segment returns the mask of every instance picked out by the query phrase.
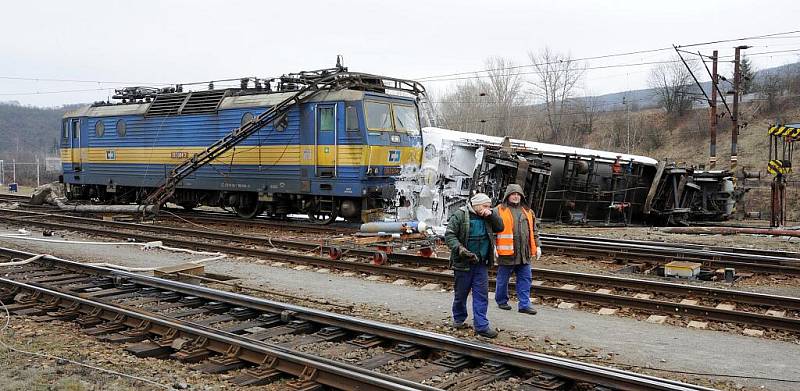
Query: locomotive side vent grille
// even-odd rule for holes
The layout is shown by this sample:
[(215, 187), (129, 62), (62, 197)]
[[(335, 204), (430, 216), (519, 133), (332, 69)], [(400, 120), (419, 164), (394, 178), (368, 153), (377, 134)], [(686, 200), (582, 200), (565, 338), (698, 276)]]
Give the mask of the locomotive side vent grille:
[(180, 114), (202, 114), (215, 113), (223, 99), (227, 94), (228, 90), (212, 90), (210, 91), (192, 92), (180, 112)]
[(157, 95), (145, 114), (145, 116), (164, 116), (177, 115), (185, 100), (191, 94), (187, 93), (178, 93), (174, 94), (161, 94)]

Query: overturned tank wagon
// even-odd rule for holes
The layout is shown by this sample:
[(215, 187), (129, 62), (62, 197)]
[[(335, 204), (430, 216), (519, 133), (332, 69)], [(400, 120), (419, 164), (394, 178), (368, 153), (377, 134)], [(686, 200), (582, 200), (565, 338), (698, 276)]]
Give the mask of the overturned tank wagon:
[(337, 64), (336, 68), (301, 72), (268, 79), (242, 78), (238, 88), (215, 89), (212, 82), (205, 91), (185, 91), (182, 85), (166, 88), (132, 87), (118, 90), (114, 102), (99, 102), (67, 113), (63, 119), (60, 143), (67, 197), (71, 200), (89, 200), (103, 204), (149, 204), (157, 208), (169, 201), (189, 210), (202, 205), (231, 208), (241, 217), (250, 218), (263, 213), (276, 218), (295, 213), (308, 215), (314, 223), (330, 223), (340, 216), (353, 221), (366, 220), (374, 213), (381, 212), (394, 197), (394, 180), (404, 166), (419, 166), (421, 155), (421, 131), (418, 105), (426, 90), (419, 83), (409, 80), (352, 72)]
[(451, 210), (464, 204), (472, 191), (487, 192), (497, 203), (503, 190), (496, 190), (511, 182), (525, 184), (527, 195), (537, 216), (545, 221), (579, 224), (681, 224), (691, 221), (727, 219), (733, 213), (738, 194), (729, 175), (723, 172), (713, 172), (678, 168), (673, 164), (642, 156), (496, 137), (431, 127), (423, 128), (423, 158), (420, 170), (406, 173), (397, 184), (400, 196), (398, 215), (402, 218), (414, 218), (434, 224), (443, 224)]

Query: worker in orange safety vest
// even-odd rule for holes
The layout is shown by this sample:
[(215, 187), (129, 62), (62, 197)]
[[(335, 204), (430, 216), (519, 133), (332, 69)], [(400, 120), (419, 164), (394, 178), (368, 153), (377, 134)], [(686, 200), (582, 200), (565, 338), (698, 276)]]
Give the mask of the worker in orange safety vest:
[(509, 184), (506, 190), (501, 204), (496, 207), (496, 211), (502, 220), (504, 229), (496, 235), (495, 247), (497, 254), (496, 262), (498, 266), (496, 278), (496, 286), (495, 299), (500, 309), (508, 310), (512, 308), (508, 303), (508, 283), (512, 273), (516, 276), (516, 291), (519, 302), (518, 312), (534, 315), (538, 312), (532, 307), (530, 299), (531, 279), (531, 258), (538, 260), (541, 256), (541, 249), (534, 212), (526, 205), (522, 187), (517, 184)]

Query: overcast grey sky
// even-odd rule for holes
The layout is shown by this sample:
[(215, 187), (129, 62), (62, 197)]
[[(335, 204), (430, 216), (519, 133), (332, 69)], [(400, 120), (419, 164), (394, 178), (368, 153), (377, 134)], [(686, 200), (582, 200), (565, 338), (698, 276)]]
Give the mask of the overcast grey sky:
[[(568, 1), (304, 1), (282, 2), (250, 1), (39, 1), (29, 0), (4, 2), (0, 38), (0, 101), (16, 100), (24, 104), (49, 106), (106, 99), (113, 87), (210, 80), (247, 76), (276, 76), (288, 72), (334, 66), (336, 54), (341, 54), (351, 70), (402, 77), (415, 78), (483, 69), (486, 56), (503, 56), (522, 64), (528, 61), (527, 52), (547, 45), (578, 58), (701, 42), (800, 30), (793, 20), (800, 10), (799, 1)], [(644, 88), (651, 65), (588, 71), (584, 81), (584, 93), (597, 94)], [(755, 55), (751, 58), (758, 69), (799, 61), (800, 34), (795, 38), (754, 40), (750, 54), (793, 49), (797, 52)], [(589, 67), (664, 60), (674, 53), (660, 52), (589, 61)], [(699, 47), (708, 53), (715, 48), (726, 56), (738, 42)], [(439, 92), (455, 81), (425, 82), (428, 88)], [(86, 80), (96, 83), (14, 80), (9, 78)]]

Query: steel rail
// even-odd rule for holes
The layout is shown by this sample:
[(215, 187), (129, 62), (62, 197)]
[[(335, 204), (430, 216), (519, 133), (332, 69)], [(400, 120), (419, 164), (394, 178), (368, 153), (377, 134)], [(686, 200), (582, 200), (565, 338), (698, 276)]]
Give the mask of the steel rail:
[[(688, 315), (718, 321), (750, 324), (796, 332), (800, 331), (800, 319), (770, 316), (751, 312), (733, 311), (711, 307), (677, 303), (661, 300), (638, 298), (621, 295), (607, 294), (540, 285), (532, 288), (533, 294), (542, 297), (550, 297), (583, 301), (606, 305), (622, 306), (660, 313)], [(432, 271), (403, 268), (340, 260), (316, 256), (296, 254), (280, 251), (237, 247), (228, 245), (144, 234), (135, 234), (91, 228), (84, 229), (100, 235), (122, 238), (134, 237), (146, 241), (161, 241), (165, 244), (182, 247), (222, 252), (244, 256), (259, 257), (280, 261), (359, 272), (451, 284), (453, 278), (451, 274)], [(568, 282), (572, 278), (606, 287), (626, 287), (632, 289), (640, 289), (669, 294), (681, 294), (691, 297), (695, 295), (722, 300), (730, 300), (738, 303), (772, 307), (785, 305), (788, 310), (800, 307), (799, 299), (783, 296), (775, 296), (755, 293), (644, 280), (541, 269), (535, 269), (533, 273)], [(85, 228), (46, 222), (35, 222), (56, 229), (83, 229)], [(436, 261), (438, 266), (443, 266), (441, 260), (414, 256), (414, 259), (429, 263)], [(493, 278), (489, 286), (495, 285)]]
[[(793, 257), (746, 254), (697, 249), (681, 249), (676, 246), (660, 246), (647, 244), (627, 243), (617, 240), (607, 240), (602, 238), (556, 237), (543, 235), (542, 242), (544, 247), (557, 253), (574, 254), (582, 256), (600, 256), (651, 262), (654, 257), (692, 261), (720, 267), (740, 267), (744, 269), (756, 271), (766, 271), (776, 273), (800, 274), (800, 260)], [(372, 256), (376, 251), (336, 243), (324, 242), (317, 243), (239, 235), (230, 233), (140, 224), (136, 223), (107, 221), (91, 218), (27, 211), (0, 209), (0, 213), (13, 214), (24, 214), (32, 217), (37, 214), (48, 219), (80, 221), (111, 227), (164, 232), (243, 242), (257, 244), (263, 244), (265, 240), (274, 245), (310, 250), (315, 249), (327, 250), (335, 246), (350, 253), (365, 256)], [(394, 253), (388, 256), (394, 260), (401, 262), (415, 261), (418, 256), (413, 254)], [(443, 261), (433, 261), (432, 266)]]
[[(59, 307), (68, 308), (73, 302), (81, 305), (79, 312), (89, 315), (93, 312), (88, 308), (97, 308), (107, 313), (99, 315), (107, 321), (114, 321), (117, 317), (109, 314), (118, 314), (126, 317), (126, 326), (133, 328), (139, 326), (142, 321), (151, 323), (149, 331), (155, 334), (166, 335), (168, 329), (177, 330), (188, 336), (201, 337), (218, 342), (204, 347), (222, 355), (229, 351), (229, 346), (237, 346), (244, 350), (237, 353), (238, 358), (258, 365), (264, 361), (263, 356), (278, 358), (274, 369), (296, 377), (302, 377), (305, 367), (315, 368), (318, 372), (312, 381), (339, 389), (356, 391), (365, 390), (394, 390), (398, 391), (429, 390), (433, 391), (438, 389), (402, 379), (370, 371), (351, 365), (319, 357), (315, 357), (288, 349), (203, 326), (173, 319), (144, 311), (135, 311), (105, 303), (101, 301), (88, 299), (75, 295), (53, 290), (43, 286), (24, 283), (6, 278), (0, 277), (0, 283), (34, 292), (40, 292), (48, 296), (68, 301), (59, 303)], [(133, 318), (140, 322), (129, 322)]]
[(572, 239), (601, 241), (607, 243), (640, 244), (667, 247), (681, 249), (705, 250), (719, 252), (725, 252), (739, 254), (777, 256), (787, 258), (796, 258), (800, 259), (800, 252), (787, 251), (783, 251), (768, 249), (733, 247), (729, 247), (685, 242), (677, 242), (642, 240), (623, 239), (581, 235), (568, 235), (541, 233), (540, 238), (544, 240), (548, 239), (552, 239), (556, 240), (561, 238)]
[[(494, 361), (516, 367), (541, 370), (556, 375), (572, 379), (598, 384), (623, 390), (709, 390), (708, 388), (607, 367), (503, 347), (499, 347), (478, 342), (466, 341), (440, 334), (318, 310), (213, 289), (179, 282), (87, 265), (48, 256), (44, 260), (65, 265), (72, 269), (81, 269), (118, 277), (137, 284), (173, 291), (214, 301), (218, 301), (267, 312), (278, 313), (289, 311), (295, 318), (339, 327), (353, 331), (372, 334), (383, 338), (408, 342), (433, 349), (440, 349), (463, 354), (482, 360)], [(23, 257), (29, 257), (35, 254), (15, 250), (1, 249), (4, 253), (15, 253)], [(0, 278), (0, 283), (8, 280)]]

